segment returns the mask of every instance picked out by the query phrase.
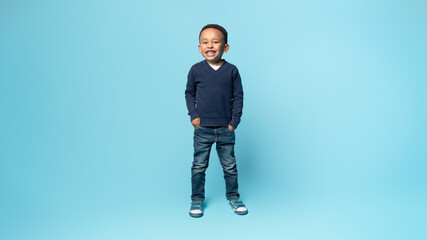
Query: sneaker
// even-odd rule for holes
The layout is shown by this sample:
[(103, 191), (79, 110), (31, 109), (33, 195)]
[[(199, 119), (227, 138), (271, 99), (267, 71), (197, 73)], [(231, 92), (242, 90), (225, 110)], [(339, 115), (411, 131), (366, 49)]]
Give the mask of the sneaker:
[(248, 212), (247, 208), (245, 206), (241, 200), (237, 198), (238, 199), (233, 199), (229, 201), (229, 204), (234, 212), (239, 215), (246, 215)]
[(203, 201), (192, 201), (191, 206), (191, 210), (190, 208), (189, 215), (192, 217), (196, 217), (194, 218), (202, 217), (203, 215)]

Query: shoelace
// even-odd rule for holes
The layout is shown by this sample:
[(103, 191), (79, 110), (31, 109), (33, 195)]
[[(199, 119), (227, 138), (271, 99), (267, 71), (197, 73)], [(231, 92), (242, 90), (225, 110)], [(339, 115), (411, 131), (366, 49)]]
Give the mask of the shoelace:
[(231, 200), (231, 204), (232, 204), (234, 208), (245, 207), (245, 206), (241, 200)]
[(204, 203), (198, 202), (193, 202), (191, 206), (191, 209), (198, 209), (202, 208), (202, 204)]

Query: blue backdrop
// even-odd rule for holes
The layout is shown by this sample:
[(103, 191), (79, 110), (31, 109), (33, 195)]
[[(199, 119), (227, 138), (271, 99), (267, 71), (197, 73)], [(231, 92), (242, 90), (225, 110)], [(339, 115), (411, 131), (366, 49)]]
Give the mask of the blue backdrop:
[[(74, 1), (0, 1), (0, 189), (0, 239), (70, 239), (229, 239), (239, 237), (248, 239), (426, 239), (427, 203), (426, 178), (427, 138), (426, 118), (427, 114), (427, 3), (421, 0), (395, 1), (247, 1)], [(243, 217), (235, 215), (227, 205), (221, 167), (214, 151), (207, 174), (207, 205), (204, 218), (194, 220), (188, 216), (191, 190), (190, 181), (193, 131), (185, 104), (184, 95), (187, 74), (192, 64), (202, 60), (197, 48), (199, 30), (207, 23), (221, 24), (229, 31), (230, 51), (223, 56), (240, 69), (245, 95), (242, 121), (237, 130), (236, 156), (238, 163), (240, 192), (250, 214)]]

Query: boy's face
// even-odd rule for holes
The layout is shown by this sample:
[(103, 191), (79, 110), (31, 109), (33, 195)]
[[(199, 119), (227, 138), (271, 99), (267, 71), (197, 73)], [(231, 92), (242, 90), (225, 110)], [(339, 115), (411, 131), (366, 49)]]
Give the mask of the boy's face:
[(203, 30), (201, 34), (199, 39), (200, 43), (198, 46), (200, 53), (205, 57), (208, 62), (214, 64), (218, 63), (221, 59), (224, 52), (227, 52), (229, 48), (229, 44), (225, 44), (224, 37), (221, 31), (218, 30), (213, 28), (208, 28), (204, 30)]

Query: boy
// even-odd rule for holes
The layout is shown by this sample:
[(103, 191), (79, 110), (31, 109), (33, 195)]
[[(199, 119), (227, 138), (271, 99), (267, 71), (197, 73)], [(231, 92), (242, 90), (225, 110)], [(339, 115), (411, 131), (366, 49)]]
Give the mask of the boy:
[(234, 153), (235, 135), (234, 131), (238, 126), (242, 114), (243, 102), (243, 92), (240, 75), (237, 68), (222, 58), (223, 53), (228, 51), (229, 47), (227, 43), (227, 31), (221, 26), (214, 24), (205, 25), (199, 34), (199, 43), (198, 47), (205, 60), (193, 65), (189, 72), (185, 95), (188, 110), (194, 130), (194, 160), (192, 166), (192, 202), (189, 214), (193, 217), (203, 217), (203, 202), (205, 198), (205, 172), (208, 166), (210, 152), (212, 144), (216, 141), (216, 149), (223, 169), (226, 186), (226, 197), (235, 214), (246, 215), (248, 210), (239, 198), (237, 176), (236, 160)]

